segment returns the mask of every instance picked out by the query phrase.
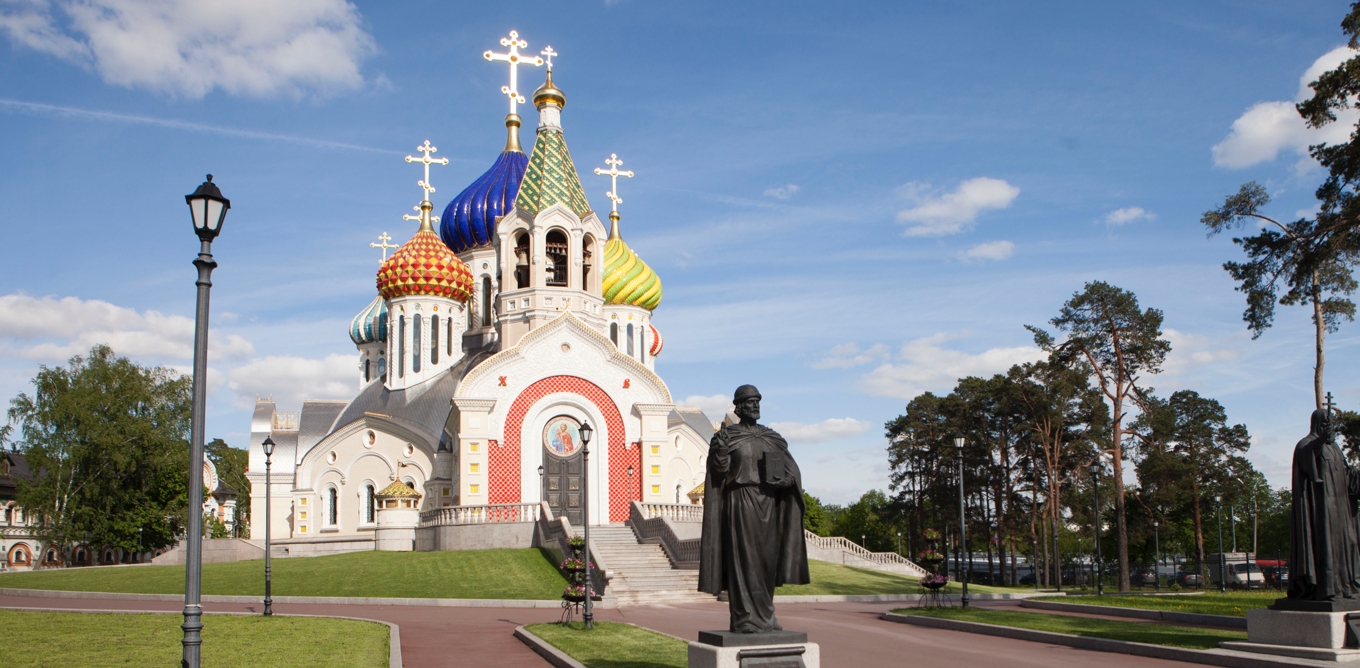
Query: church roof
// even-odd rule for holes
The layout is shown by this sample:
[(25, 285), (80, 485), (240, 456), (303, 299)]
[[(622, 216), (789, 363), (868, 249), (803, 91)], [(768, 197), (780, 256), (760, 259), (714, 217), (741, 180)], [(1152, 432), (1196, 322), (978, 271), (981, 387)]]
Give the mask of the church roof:
[(350, 335), (353, 342), (357, 345), (378, 342), (385, 342), (387, 338), (387, 325), (388, 307), (385, 299), (379, 295), (352, 320), (350, 328)]
[(579, 217), (584, 217), (591, 209), (584, 193), (576, 170), (560, 128), (544, 127), (539, 130), (514, 206), (532, 216), (556, 203), (564, 205)]
[(375, 494), (375, 498), (421, 498), (421, 494), (398, 479)]
[(640, 306), (653, 311), (659, 304), (662, 297), (662, 286), (659, 277), (617, 234), (617, 226), (606, 243), (604, 250), (604, 270), (601, 276), (601, 284), (604, 300), (609, 304), (629, 305)]
[(448, 298), (465, 303), (473, 290), (473, 280), (470, 271), (464, 263), (456, 257), (432, 230), (423, 225), (413, 237), (382, 264), (377, 275), (377, 287), (381, 296), (387, 299), (415, 295), (424, 295)]
[(473, 248), (490, 244), (495, 236), (496, 220), (515, 205), (521, 182), (525, 175), (529, 159), (524, 153), (516, 148), (502, 152), (491, 168), (465, 189), (447, 205), (442, 215), (439, 231), (441, 239), (451, 249), (457, 253)]
[(683, 423), (689, 426), (704, 439), (711, 439), (715, 432), (712, 423), (699, 408), (677, 407), (668, 415), (668, 429), (673, 428)]

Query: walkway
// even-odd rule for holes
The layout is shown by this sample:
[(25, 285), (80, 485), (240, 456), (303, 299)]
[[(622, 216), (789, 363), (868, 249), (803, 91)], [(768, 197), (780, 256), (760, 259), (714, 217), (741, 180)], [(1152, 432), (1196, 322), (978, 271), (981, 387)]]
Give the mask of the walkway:
[[(779, 618), (786, 628), (807, 630), (811, 641), (820, 643), (825, 667), (859, 666), (954, 665), (1048, 668), (1074, 668), (1099, 665), (1103, 668), (1167, 668), (1198, 665), (1085, 650), (879, 621), (877, 615), (895, 606), (891, 604), (809, 603), (779, 605)], [(376, 619), (400, 625), (404, 665), (410, 668), (467, 666), (509, 668), (545, 668), (549, 665), (511, 635), (515, 626), (557, 620), (559, 612), (551, 609), (461, 608), (339, 605), (274, 605), (277, 613), (332, 615)], [(597, 620), (630, 622), (677, 636), (695, 638), (699, 629), (726, 628), (726, 603), (708, 602), (598, 610)], [(0, 596), (0, 607), (19, 608), (147, 610), (180, 611), (180, 604), (99, 599), (65, 599)], [(204, 604), (207, 612), (259, 612), (260, 605)]]

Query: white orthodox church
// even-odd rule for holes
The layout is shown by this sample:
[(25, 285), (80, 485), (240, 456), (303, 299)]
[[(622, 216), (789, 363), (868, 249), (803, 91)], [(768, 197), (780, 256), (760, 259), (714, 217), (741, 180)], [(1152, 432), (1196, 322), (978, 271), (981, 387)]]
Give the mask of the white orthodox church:
[[(654, 366), (664, 342), (651, 317), (663, 298), (660, 277), (625, 244), (620, 227), (618, 177), (631, 177), (614, 155), (595, 174), (610, 177), (608, 223), (591, 207), (567, 147), (563, 123), (566, 96), (554, 83), (549, 46), (545, 81), (531, 96), (538, 113), (536, 136), (528, 156), (521, 147), (515, 67), (543, 65), (546, 60), (519, 53), (527, 45), (512, 31), (504, 54), (486, 52), (486, 59), (508, 62), (511, 68), (506, 147), (491, 167), (436, 214), (429, 174), (431, 164), (448, 164), (427, 140), (407, 162), (423, 163), (423, 194), (410, 239), (387, 256), (376, 273), (377, 296), (353, 319), (349, 334), (357, 348), (357, 395), (349, 401), (305, 401), (300, 413), (279, 413), (273, 401), (259, 400), (252, 420), (250, 459), (251, 539), (265, 535), (266, 461), (259, 444), (269, 437), (277, 444), (271, 461), (272, 537), (297, 555), (366, 549), (456, 549), (520, 545), (528, 534), (438, 532), (438, 528), (472, 521), (532, 522), (542, 503), (575, 526), (627, 521), (631, 504), (690, 504), (690, 492), (701, 484), (712, 422), (698, 410), (677, 407)], [(594, 430), (584, 458), (581, 426)]]

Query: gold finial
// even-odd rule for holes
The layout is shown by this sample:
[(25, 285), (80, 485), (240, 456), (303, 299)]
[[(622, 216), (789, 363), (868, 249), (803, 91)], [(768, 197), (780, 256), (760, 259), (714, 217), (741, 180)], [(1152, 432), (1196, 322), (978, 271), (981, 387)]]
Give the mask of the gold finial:
[(617, 177), (624, 176), (631, 178), (634, 176), (634, 172), (630, 170), (619, 170), (618, 167), (622, 165), (623, 161), (617, 158), (617, 154), (611, 154), (610, 158), (604, 160), (610, 167), (607, 171), (600, 168), (595, 168), (593, 172), (597, 175), (607, 175), (611, 177), (611, 190), (606, 193), (607, 197), (611, 200), (612, 205), (610, 219), (617, 221), (617, 205), (623, 201), (617, 194)]
[(552, 76), (552, 71), (548, 69), (545, 81), (534, 93), (533, 100), (535, 107), (541, 110), (547, 105), (551, 104), (556, 105), (559, 109), (565, 107), (566, 100), (565, 93), (555, 86)]
[(507, 115), (505, 122), (507, 129), (507, 140), (505, 152), (515, 151), (516, 152), (523, 152), (519, 139), (519, 130), (521, 126), (521, 120), (518, 115), (513, 113)]
[(437, 152), (437, 148), (432, 146), (427, 139), (416, 150), (424, 154), (419, 158), (409, 155), (404, 158), (407, 163), (420, 162), (424, 167), (424, 178), (417, 183), (424, 190), (424, 197), (420, 204), (412, 208), (420, 213), (417, 217), (407, 214), (403, 216), (403, 220), (417, 220), (421, 221), (420, 230), (426, 230), (433, 231), (433, 224), (439, 222), (439, 217), (430, 215), (433, 206), (429, 198), (430, 194), (437, 190), (430, 184), (429, 171), (429, 165), (434, 164), (447, 165), (450, 161), (446, 158), (434, 159), (430, 157), (431, 153)]
[(526, 101), (517, 89), (517, 66), (523, 64), (527, 65), (540, 66), (544, 64), (544, 60), (540, 57), (536, 56), (527, 57), (519, 53), (519, 48), (527, 48), (527, 42), (519, 38), (518, 32), (511, 30), (508, 38), (501, 38), (500, 43), (508, 48), (508, 52), (500, 54), (487, 50), (483, 55), (487, 61), (500, 61), (508, 63), (510, 67), (510, 82), (508, 86), (502, 86), (501, 91), (510, 98), (510, 114), (514, 115), (517, 110), (517, 104)]
[(611, 222), (611, 227), (608, 240), (621, 239), (618, 229), (618, 223), (620, 219), (620, 214), (616, 211), (610, 211), (609, 218)]
[(379, 239), (381, 243), (370, 243), (370, 248), (378, 248), (382, 249), (383, 259), (384, 263), (387, 258), (387, 250), (392, 249), (399, 248), (399, 246), (389, 244), (391, 238), (385, 230), (380, 236)]

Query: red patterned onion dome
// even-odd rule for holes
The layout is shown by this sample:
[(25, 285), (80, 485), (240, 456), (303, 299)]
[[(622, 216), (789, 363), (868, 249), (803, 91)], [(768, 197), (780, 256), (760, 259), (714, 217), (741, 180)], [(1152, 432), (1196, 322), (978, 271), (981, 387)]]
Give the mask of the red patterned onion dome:
[(654, 357), (660, 354), (664, 346), (664, 340), (661, 334), (653, 324), (649, 323), (648, 326), (650, 329), (652, 337), (652, 344), (648, 353)]
[(382, 264), (377, 275), (377, 287), (382, 297), (389, 299), (406, 296), (424, 295), (448, 298), (465, 303), (471, 295), (474, 283), (470, 270), (441, 240), (432, 229), (422, 229)]

